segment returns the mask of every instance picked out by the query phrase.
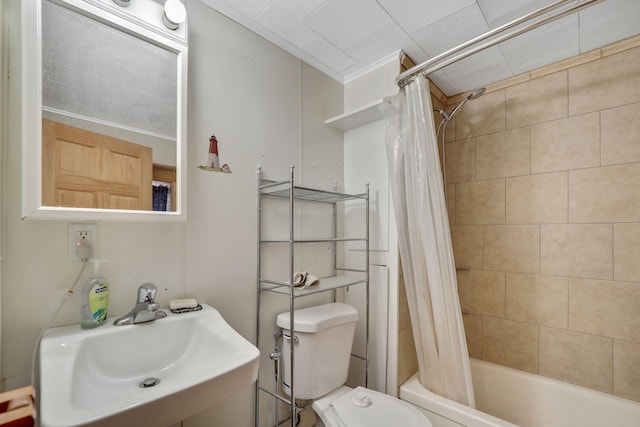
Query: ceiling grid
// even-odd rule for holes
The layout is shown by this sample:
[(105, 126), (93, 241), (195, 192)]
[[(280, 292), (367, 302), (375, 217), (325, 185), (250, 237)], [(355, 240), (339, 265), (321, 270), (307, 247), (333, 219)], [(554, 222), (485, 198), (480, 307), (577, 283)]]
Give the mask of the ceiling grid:
[[(373, 0), (202, 0), (203, 2), (337, 80), (344, 83), (374, 67), (383, 59), (401, 50), (407, 54), (418, 64), (470, 39), (548, 4), (550, 0)], [(607, 0), (590, 8), (531, 31), (450, 66), (430, 77), (448, 95), (456, 94), (600, 47), (640, 33), (640, 2), (636, 0)]]

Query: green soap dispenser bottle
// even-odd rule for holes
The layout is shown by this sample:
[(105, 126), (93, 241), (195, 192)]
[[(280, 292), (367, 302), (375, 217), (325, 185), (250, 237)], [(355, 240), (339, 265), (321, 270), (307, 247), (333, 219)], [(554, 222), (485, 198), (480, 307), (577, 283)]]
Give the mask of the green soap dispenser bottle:
[(99, 263), (106, 260), (92, 259), (94, 266), (93, 271), (88, 280), (83, 287), (81, 293), (81, 329), (89, 329), (97, 327), (105, 323), (107, 317), (109, 297), (109, 285), (99, 272)]

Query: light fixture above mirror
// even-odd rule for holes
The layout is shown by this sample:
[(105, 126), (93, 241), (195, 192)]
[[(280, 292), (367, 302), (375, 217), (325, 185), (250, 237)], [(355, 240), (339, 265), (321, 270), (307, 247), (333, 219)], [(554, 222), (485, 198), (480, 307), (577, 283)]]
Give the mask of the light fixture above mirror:
[[(135, 0), (125, 9), (110, 0), (38, 0), (23, 3), (23, 76), (23, 217), (47, 219), (136, 220), (171, 221), (184, 220), (186, 216), (186, 105), (187, 45), (186, 12), (176, 29), (169, 29), (164, 25), (165, 6), (153, 0)], [(174, 26), (181, 16), (170, 15), (170, 21)], [(35, 81), (43, 83), (38, 85), (26, 84)]]
[[(180, 0), (165, 0), (162, 21), (166, 28), (172, 30), (176, 30), (186, 19), (186, 8)], [(113, 0), (114, 3), (121, 7), (129, 7), (133, 0)]]
[(128, 7), (131, 3), (131, 1), (129, 0), (113, 0), (114, 3), (121, 7)]
[(166, 0), (164, 7), (164, 11), (162, 17), (164, 25), (170, 30), (174, 30), (178, 29), (181, 24), (186, 20), (186, 9), (180, 0)]

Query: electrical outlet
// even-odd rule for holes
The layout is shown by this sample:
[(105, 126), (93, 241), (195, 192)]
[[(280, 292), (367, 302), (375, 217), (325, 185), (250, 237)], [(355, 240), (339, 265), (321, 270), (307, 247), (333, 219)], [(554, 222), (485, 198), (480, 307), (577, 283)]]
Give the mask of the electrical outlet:
[(84, 241), (91, 247), (91, 258), (97, 258), (98, 240), (98, 225), (89, 223), (75, 223), (77, 224), (70, 223), (68, 231), (68, 257), (69, 261), (80, 261), (77, 251), (77, 243)]

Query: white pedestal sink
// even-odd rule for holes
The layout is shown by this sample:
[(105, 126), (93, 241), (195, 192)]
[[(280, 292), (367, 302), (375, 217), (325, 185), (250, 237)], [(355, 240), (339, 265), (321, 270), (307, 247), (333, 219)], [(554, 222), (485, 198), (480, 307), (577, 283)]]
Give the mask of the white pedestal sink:
[(77, 325), (48, 329), (40, 343), (40, 385), (38, 393), (41, 427), (102, 426), (116, 426), (157, 427), (170, 425), (201, 411), (250, 385), (257, 379), (259, 350), (229, 326), (215, 309), (204, 304), (201, 311), (179, 314), (168, 313), (168, 317), (147, 323), (124, 326), (112, 326), (113, 318), (107, 324), (93, 330), (83, 330)]

